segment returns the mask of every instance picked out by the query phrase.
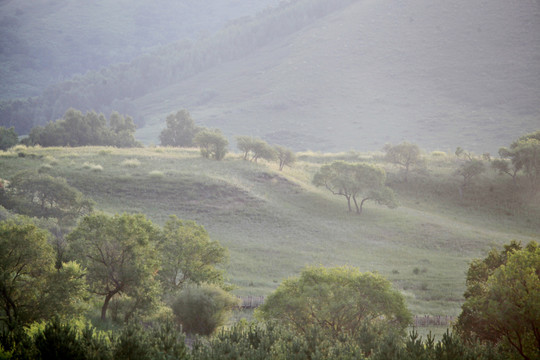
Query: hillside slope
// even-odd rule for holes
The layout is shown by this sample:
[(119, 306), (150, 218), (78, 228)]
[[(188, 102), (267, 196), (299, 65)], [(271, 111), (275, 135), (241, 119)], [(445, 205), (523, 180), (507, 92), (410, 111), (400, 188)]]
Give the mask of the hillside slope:
[(184, 39), (195, 39), (217, 31), (228, 22), (244, 16), (251, 16), (268, 7), (276, 4), (277, 0), (253, 0), (248, 2), (212, 0), (202, 2), (153, 0), (109, 1), (99, 0), (84, 2), (41, 0), (26, 2), (9, 0), (0, 2), (0, 99), (38, 95), (48, 86), (79, 73), (83, 73), (120, 62), (127, 62), (160, 46)]
[(19, 148), (0, 154), (1, 177), (9, 179), (17, 172), (26, 169), (35, 169), (53, 176), (66, 178), (70, 184), (95, 200), (97, 209), (112, 213), (143, 213), (158, 224), (163, 224), (170, 215), (193, 220), (205, 226), (211, 236), (230, 250), (230, 260), (227, 270), (238, 295), (266, 295), (286, 278), (295, 275), (306, 265), (355, 266), (364, 271), (377, 271), (389, 279), (406, 295), (409, 307), (417, 314), (456, 315), (462, 302), (465, 285), (465, 271), (471, 259), (483, 256), (493, 246), (499, 246), (513, 239), (526, 243), (540, 237), (539, 208), (522, 207), (511, 210), (505, 202), (502, 209), (482, 202), (481, 198), (492, 198), (504, 189), (502, 179), (493, 173), (488, 174), (467, 192), (464, 200), (460, 202), (456, 189), (460, 180), (448, 174), (454, 165), (453, 158), (430, 160), (431, 177), (415, 174), (407, 186), (402, 183), (396, 189), (401, 206), (392, 210), (368, 201), (361, 216), (347, 212), (345, 200), (311, 185), (311, 179), (322, 163), (334, 159), (376, 161), (367, 154), (328, 154), (320, 158), (311, 154), (300, 154), (298, 164), (279, 173), (276, 164), (244, 162), (240, 154), (229, 154), (224, 161), (212, 161), (201, 158), (198, 150), (164, 148), (120, 149), (92, 147), (76, 148)]
[(510, 2), (503, 0), (444, 1), (440, 0), (378, 1), (363, 0), (320, 19), (307, 28), (281, 39), (239, 60), (223, 64), (179, 83), (136, 100), (137, 107), (149, 125), (139, 131), (139, 137), (148, 142), (156, 142), (166, 114), (182, 108), (190, 109), (196, 120), (205, 125), (222, 128), (227, 135), (250, 134), (299, 149), (336, 150), (360, 149), (367, 150), (380, 149), (385, 142), (413, 141), (428, 149), (453, 149), (460, 146), (479, 152), (493, 152), (521, 134), (540, 127), (540, 35), (540, 4), (536, 1)]

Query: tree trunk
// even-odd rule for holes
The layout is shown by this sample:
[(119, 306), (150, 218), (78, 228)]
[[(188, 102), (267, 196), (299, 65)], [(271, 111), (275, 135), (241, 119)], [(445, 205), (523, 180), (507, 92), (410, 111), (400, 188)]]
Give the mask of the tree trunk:
[(370, 199), (368, 198), (363, 198), (365, 199), (361, 199), (363, 200), (361, 201), (359, 210), (358, 214), (361, 214), (362, 212), (364, 203), (368, 200)]
[(361, 213), (361, 209), (359, 207), (355, 196), (353, 196), (353, 200), (356, 208), (356, 213), (359, 214)]
[(116, 292), (111, 292), (106, 295), (104, 303), (102, 307), (101, 314), (101, 320), (104, 321), (106, 320), (106, 314), (108, 307), (110, 301)]
[(347, 198), (348, 204), (348, 211), (350, 212), (352, 211), (351, 206), (351, 196), (343, 195)]

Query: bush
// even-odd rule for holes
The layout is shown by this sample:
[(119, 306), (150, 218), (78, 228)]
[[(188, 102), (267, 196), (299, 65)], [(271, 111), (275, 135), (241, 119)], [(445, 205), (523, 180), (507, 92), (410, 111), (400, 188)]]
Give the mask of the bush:
[(238, 305), (238, 299), (217, 286), (207, 285), (202, 286), (187, 288), (180, 292), (173, 304), (172, 309), (178, 321), (186, 332), (195, 334), (206, 335), (212, 334), (217, 328), (225, 323), (232, 309)]
[(126, 167), (133, 168), (139, 167), (141, 163), (140, 162), (138, 159), (125, 159), (121, 164), (121, 165)]

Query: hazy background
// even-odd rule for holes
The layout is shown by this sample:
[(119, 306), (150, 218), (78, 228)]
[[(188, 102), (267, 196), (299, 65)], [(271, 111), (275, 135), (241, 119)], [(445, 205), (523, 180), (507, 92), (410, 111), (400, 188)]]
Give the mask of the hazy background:
[[(379, 150), (387, 142), (411, 141), (428, 150), (453, 150), (458, 146), (481, 153), (496, 151), (524, 133), (540, 128), (540, 2), (536, 0), (409, 0), (339, 0), (330, 2), (321, 0), (275, 1), (104, 1), (80, 2), (38, 0), (40, 1), (0, 1), (0, 97), (6, 100), (0, 108), (0, 125), (15, 126), (22, 135), (33, 125), (57, 119), (70, 107), (109, 113), (114, 110), (133, 116), (139, 127), (137, 137), (144, 142), (156, 144), (166, 116), (183, 108), (188, 109), (198, 124), (220, 128), (232, 140), (234, 135), (252, 135), (299, 150), (339, 151), (344, 150)], [(18, 106), (6, 99), (25, 98)]]

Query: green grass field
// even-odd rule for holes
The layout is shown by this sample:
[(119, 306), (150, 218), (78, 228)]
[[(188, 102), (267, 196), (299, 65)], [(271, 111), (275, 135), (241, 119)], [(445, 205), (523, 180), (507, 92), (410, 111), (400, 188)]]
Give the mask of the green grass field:
[[(213, 238), (229, 249), (230, 259), (226, 268), (237, 295), (267, 295), (285, 278), (296, 275), (306, 265), (353, 265), (364, 271), (378, 271), (391, 281), (403, 293), (413, 314), (459, 315), (465, 287), (465, 274), (471, 259), (484, 256), (489, 249), (515, 239), (524, 242), (540, 238), (540, 211), (538, 198), (525, 200), (510, 191), (506, 180), (489, 170), (459, 197), (457, 190), (461, 179), (452, 175), (456, 158), (448, 155), (428, 156), (427, 170), (412, 174), (408, 183), (402, 182), (398, 169), (380, 161), (380, 154), (341, 153), (337, 154), (300, 153), (296, 164), (280, 173), (276, 164), (263, 162), (257, 164), (245, 161), (237, 154), (230, 154), (221, 162), (201, 158), (197, 150), (154, 147), (135, 149), (121, 149), (97, 147), (71, 148), (27, 148), (19, 146), (7, 152), (0, 152), (0, 177), (9, 179), (16, 172), (30, 168), (66, 178), (69, 183), (96, 201), (96, 208), (111, 213), (142, 212), (158, 224), (163, 224), (172, 213), (183, 219), (192, 219), (205, 226)], [(368, 202), (361, 216), (346, 212), (346, 201), (311, 185), (311, 178), (320, 165), (337, 159), (375, 162), (387, 168), (389, 184), (395, 189), (401, 207), (390, 209)]]

